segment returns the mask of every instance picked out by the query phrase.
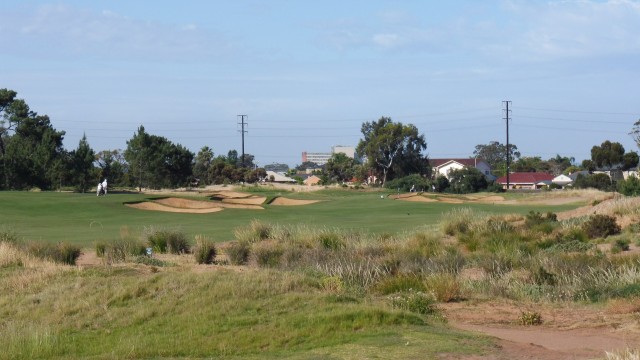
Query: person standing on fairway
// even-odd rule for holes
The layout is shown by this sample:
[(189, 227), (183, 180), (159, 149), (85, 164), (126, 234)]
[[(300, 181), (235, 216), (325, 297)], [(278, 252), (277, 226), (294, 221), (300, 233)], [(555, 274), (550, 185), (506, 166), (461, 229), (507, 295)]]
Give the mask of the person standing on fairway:
[(102, 189), (104, 193), (105, 197), (107, 194), (107, 179), (105, 178), (101, 185), (102, 185)]
[(100, 194), (102, 191), (102, 184), (103, 183), (99, 182), (97, 188), (97, 196), (100, 196)]

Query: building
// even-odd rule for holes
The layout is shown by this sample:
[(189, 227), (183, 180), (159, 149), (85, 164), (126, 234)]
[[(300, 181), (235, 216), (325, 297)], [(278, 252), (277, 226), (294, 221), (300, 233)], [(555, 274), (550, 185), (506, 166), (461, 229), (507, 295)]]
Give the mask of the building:
[[(540, 189), (544, 187), (548, 187), (552, 183), (554, 176), (550, 174), (538, 172), (517, 172), (509, 174), (509, 185), (508, 189)], [(507, 184), (506, 175), (497, 179), (496, 182), (502, 185), (503, 189), (507, 189)]]
[(449, 173), (454, 170), (459, 170), (465, 167), (475, 168), (481, 172), (490, 182), (496, 178), (491, 173), (490, 167), (483, 159), (469, 158), (459, 158), (455, 159), (447, 158), (441, 159), (431, 159), (429, 160), (432, 170), (433, 177), (435, 178), (441, 175), (449, 178)]
[(312, 162), (321, 165), (325, 165), (332, 156), (333, 154), (340, 153), (344, 153), (347, 157), (354, 158), (355, 156), (355, 147), (349, 146), (336, 145), (332, 147), (331, 153), (313, 152), (302, 152), (302, 163), (308, 162)]

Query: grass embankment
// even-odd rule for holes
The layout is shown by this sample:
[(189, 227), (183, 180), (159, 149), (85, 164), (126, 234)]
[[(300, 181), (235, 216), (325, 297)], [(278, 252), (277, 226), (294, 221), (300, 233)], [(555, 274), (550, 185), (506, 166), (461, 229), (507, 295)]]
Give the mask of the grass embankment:
[(1, 359), (64, 358), (296, 358), (321, 357), (360, 358), (367, 355), (397, 358), (428, 358), (440, 353), (477, 353), (489, 344), (486, 340), (447, 329), (444, 324), (431, 316), (393, 308), (387, 300), (372, 297), (349, 296), (323, 288), (321, 275), (263, 269), (225, 270), (192, 272), (179, 265), (158, 269), (142, 265), (101, 266), (88, 269), (80, 269), (36, 259), (5, 244), (0, 249), (0, 307), (1, 311), (0, 336)]

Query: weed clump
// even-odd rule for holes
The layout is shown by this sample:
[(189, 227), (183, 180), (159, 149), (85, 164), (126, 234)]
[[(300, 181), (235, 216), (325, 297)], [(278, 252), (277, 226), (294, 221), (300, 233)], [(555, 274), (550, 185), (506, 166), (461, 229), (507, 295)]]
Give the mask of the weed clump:
[(538, 325), (542, 324), (542, 317), (540, 313), (539, 312), (529, 311), (525, 311), (527, 312), (522, 312), (519, 319), (519, 323), (522, 325), (526, 325), (529, 326), (534, 325)]

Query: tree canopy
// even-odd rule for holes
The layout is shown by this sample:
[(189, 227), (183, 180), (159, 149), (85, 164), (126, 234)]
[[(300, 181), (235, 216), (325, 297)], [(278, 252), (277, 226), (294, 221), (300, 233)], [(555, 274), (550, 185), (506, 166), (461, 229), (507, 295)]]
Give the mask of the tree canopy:
[(362, 157), (366, 157), (369, 166), (378, 174), (382, 174), (382, 185), (388, 178), (400, 177), (414, 173), (423, 174), (429, 174), (429, 167), (427, 157), (421, 153), (428, 147), (424, 135), (419, 134), (417, 127), (411, 124), (405, 125), (400, 122), (394, 122), (388, 117), (381, 117), (378, 121), (364, 122), (361, 129), (363, 136), (357, 147), (357, 153)]
[[(476, 158), (482, 159), (489, 164), (493, 174), (500, 176), (505, 175), (506, 167), (507, 146), (497, 141), (492, 141), (488, 144), (482, 144), (476, 145), (473, 153)], [(519, 159), (521, 155), (516, 145), (514, 144), (509, 144), (509, 156), (512, 164), (514, 163)]]

